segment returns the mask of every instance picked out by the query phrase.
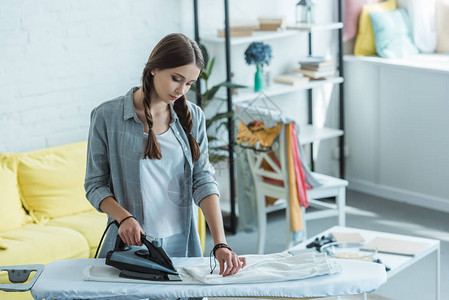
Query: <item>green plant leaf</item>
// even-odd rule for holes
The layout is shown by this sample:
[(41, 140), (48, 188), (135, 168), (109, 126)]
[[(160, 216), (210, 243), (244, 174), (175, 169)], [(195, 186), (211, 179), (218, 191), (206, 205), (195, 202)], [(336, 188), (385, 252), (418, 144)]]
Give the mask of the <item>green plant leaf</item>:
[(208, 80), (209, 76), (207, 72), (203, 70), (199, 76), (200, 79), (204, 79), (206, 81)]
[(214, 122), (223, 118), (225, 118), (232, 117), (234, 113), (233, 111), (229, 111), (231, 112), (218, 113), (211, 118), (206, 120), (206, 128), (207, 128)]
[(206, 47), (205, 48), (204, 44), (199, 43), (199, 47), (202, 53), (204, 61), (205, 66), (207, 66), (209, 61), (209, 54)]
[(232, 88), (244, 88), (248, 87), (246, 86), (225, 81), (214, 86), (203, 94), (206, 99), (212, 99), (216, 96), (215, 95), (221, 87)]
[(227, 127), (228, 126), (228, 122), (227, 121), (223, 121), (225, 122), (222, 122), (218, 125), (216, 129), (218, 129), (216, 130), (220, 129), (220, 127), (226, 126)]
[(207, 71), (207, 74), (210, 76), (212, 72), (215, 61), (215, 57), (212, 57), (212, 58), (206, 66), (208, 67), (206, 67)]
[(225, 82), (220, 83), (219, 85), (221, 86), (232, 88), (247, 88), (247, 86), (234, 83), (225, 81)]
[(202, 96), (196, 87), (192, 85), (190, 88), (190, 90), (196, 94), (199, 98), (202, 98)]
[(209, 153), (209, 161), (212, 163), (216, 163), (227, 159), (228, 157), (224, 155), (215, 154), (213, 153)]
[(206, 91), (203, 95), (203, 99), (205, 100), (209, 100), (213, 99), (218, 90), (219, 90), (221, 86), (217, 85), (215, 86), (214, 86), (210, 89)]

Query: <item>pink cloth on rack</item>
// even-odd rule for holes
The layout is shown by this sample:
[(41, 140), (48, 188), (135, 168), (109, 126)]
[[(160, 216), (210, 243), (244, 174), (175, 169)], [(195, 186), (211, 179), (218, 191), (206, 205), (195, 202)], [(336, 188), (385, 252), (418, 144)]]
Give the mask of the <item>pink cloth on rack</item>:
[(298, 146), (298, 141), (296, 132), (296, 128), (295, 124), (292, 124), (291, 129), (291, 138), (293, 154), (294, 166), (296, 178), (296, 182), (298, 194), (299, 202), (301, 206), (307, 208), (308, 206), (307, 193), (306, 189), (310, 189), (312, 187), (306, 183), (305, 178), (304, 172), (299, 155)]

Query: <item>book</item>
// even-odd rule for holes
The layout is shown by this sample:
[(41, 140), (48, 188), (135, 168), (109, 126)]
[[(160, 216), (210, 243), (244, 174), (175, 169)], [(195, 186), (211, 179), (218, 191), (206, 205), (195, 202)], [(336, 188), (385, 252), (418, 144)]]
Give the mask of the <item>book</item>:
[(335, 66), (332, 64), (333, 65), (323, 66), (317, 66), (306, 64), (302, 64), (301, 67), (301, 69), (314, 71), (323, 72), (329, 71), (333, 71), (335, 70)]
[[(230, 35), (231, 37), (252, 36), (254, 30), (259, 30), (259, 22), (256, 20), (234, 20), (230, 22)], [(225, 29), (221, 29), (217, 31), (217, 36), (220, 37), (225, 37)]]
[(260, 17), (258, 18), (259, 24), (278, 24), (280, 25), (284, 23), (285, 21), (285, 17)]
[(279, 29), (280, 28), (284, 28), (285, 26), (285, 18), (283, 17), (260, 17), (262, 18), (258, 18), (259, 24), (259, 30), (264, 31), (275, 31)]
[(285, 75), (280, 75), (275, 77), (274, 80), (274, 82), (284, 84), (293, 85), (293, 86), (305, 84), (311, 80), (307, 77), (305, 77), (298, 74), (283, 74)]
[(260, 31), (276, 31), (280, 28), (282, 27), (278, 25), (267, 25), (261, 24), (259, 28)]
[(258, 30), (259, 28), (259, 21), (257, 20), (232, 20), (230, 23), (230, 27), (231, 29), (242, 30)]
[(322, 67), (334, 66), (334, 62), (332, 60), (328, 60), (328, 61), (317, 62), (313, 62), (307, 63), (306, 62), (300, 63), (301, 68), (302, 67), (304, 66), (313, 67), (317, 68)]
[(331, 58), (323, 56), (307, 56), (299, 59), (298, 61), (301, 66), (317, 67), (333, 66), (334, 62)]
[(309, 77), (312, 79), (323, 79), (327, 78), (332, 77), (335, 75), (335, 70), (325, 71), (320, 72), (311, 70), (299, 69), (295, 69), (292, 71), (297, 72), (303, 74), (304, 76)]
[(332, 236), (333, 236), (336, 242), (363, 242), (365, 241), (361, 234), (356, 232), (352, 233), (340, 232), (332, 232)]
[(421, 242), (412, 241), (395, 239), (379, 237), (376, 237), (367, 244), (376, 246), (379, 252), (407, 255), (413, 256), (421, 251), (426, 248), (428, 244)]
[[(231, 29), (230, 32), (230, 36), (233, 37), (253, 36), (253, 30), (245, 29)], [(218, 30), (217, 35), (219, 37), (225, 37), (225, 30), (221, 29), (223, 30)]]
[(300, 64), (305, 63), (319, 63), (329, 61), (333, 60), (327, 56), (316, 56), (308, 55), (310, 56), (305, 56), (300, 58), (298, 61)]

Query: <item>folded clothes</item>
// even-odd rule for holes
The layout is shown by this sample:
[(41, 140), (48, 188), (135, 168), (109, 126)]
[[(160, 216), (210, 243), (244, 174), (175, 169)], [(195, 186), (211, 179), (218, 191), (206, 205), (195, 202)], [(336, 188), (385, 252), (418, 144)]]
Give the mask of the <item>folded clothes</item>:
[(276, 282), (303, 279), (323, 275), (329, 275), (341, 272), (342, 268), (340, 264), (335, 261), (330, 259), (323, 253), (310, 252), (293, 256), (287, 253), (280, 253), (265, 255), (249, 255), (245, 256), (247, 260), (247, 266), (234, 275), (224, 277), (218, 274), (219, 272), (218, 268), (210, 275), (210, 265), (204, 260), (192, 259), (202, 263), (196, 266), (192, 265), (177, 266), (174, 260), (174, 263), (182, 281), (161, 282), (153, 282), (144, 280), (123, 278), (119, 276), (120, 271), (114, 267), (106, 266), (89, 266), (83, 272), (83, 280), (93, 281), (114, 282), (169, 284), (194, 284), (196, 285), (219, 284), (253, 283)]
[(265, 255), (250, 255), (246, 256), (247, 266), (234, 275), (224, 277), (220, 275), (217, 269), (210, 275), (210, 265), (189, 266), (178, 268), (181, 278), (200, 282), (206, 284), (219, 284), (269, 282), (274, 282), (303, 279), (323, 275), (327, 275), (337, 273), (342, 271), (342, 267), (335, 260), (331, 260), (323, 253), (308, 252), (303, 254), (293, 256), (289, 254), (280, 253)]

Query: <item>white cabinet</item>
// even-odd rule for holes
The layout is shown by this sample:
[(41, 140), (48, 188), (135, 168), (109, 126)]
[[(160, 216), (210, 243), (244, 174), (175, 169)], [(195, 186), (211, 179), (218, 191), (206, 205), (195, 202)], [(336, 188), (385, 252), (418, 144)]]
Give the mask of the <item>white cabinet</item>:
[(347, 131), (347, 143), (352, 153), (347, 161), (347, 174), (350, 179), (351, 189), (385, 198), (438, 210), (449, 212), (449, 158), (448, 154), (449, 144), (449, 103), (448, 99), (449, 89), (449, 54), (422, 54), (404, 59), (385, 59), (373, 57), (363, 57), (345, 56), (345, 68), (348, 72), (348, 82), (345, 86), (347, 101), (346, 111), (348, 123), (353, 124)]

